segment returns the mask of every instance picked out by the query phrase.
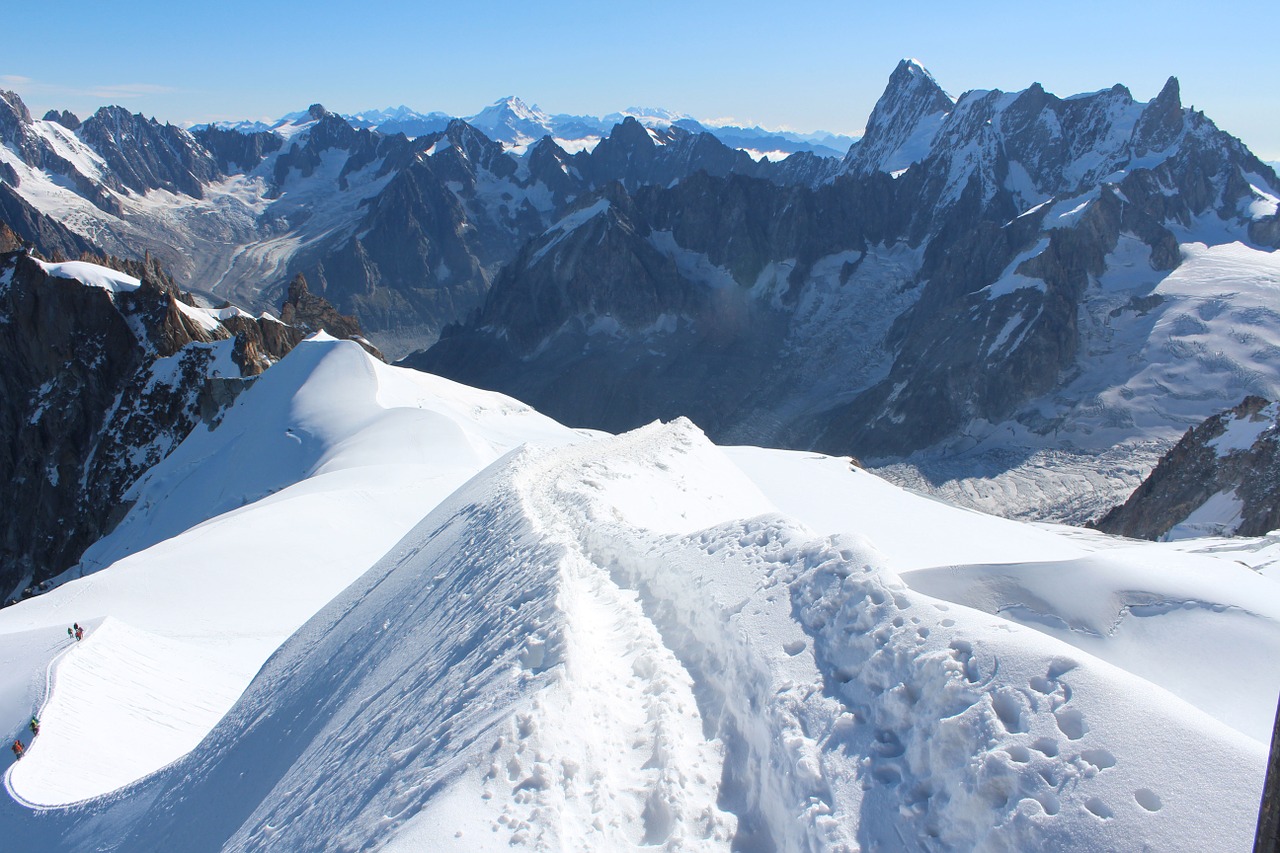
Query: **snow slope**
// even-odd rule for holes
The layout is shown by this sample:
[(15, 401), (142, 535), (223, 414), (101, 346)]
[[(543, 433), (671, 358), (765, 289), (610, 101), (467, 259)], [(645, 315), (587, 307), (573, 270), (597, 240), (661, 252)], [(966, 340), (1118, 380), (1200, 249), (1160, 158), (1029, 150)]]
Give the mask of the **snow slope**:
[[(5, 734), (12, 738), (45, 692), (45, 667), (54, 656), (65, 654), (44, 714), (45, 732), (10, 779), (13, 793), (36, 804), (64, 803), (104, 793), (167, 764), (197, 744), (237, 698), (263, 661), (297, 628), (380, 557), (435, 504), (487, 464), (521, 440), (564, 441), (574, 434), (509, 399), (376, 362), (356, 344), (321, 336), (305, 342), (246, 391), (213, 432), (202, 426), (135, 487), (136, 506), (115, 531), (88, 551), (81, 568), (112, 567), (0, 612), (0, 670), (13, 675), (0, 696)], [(88, 638), (73, 649), (64, 631), (74, 620), (89, 626)]]
[(902, 490), (850, 466), (846, 459), (745, 447), (718, 449), (686, 420), (617, 436), (571, 433), (502, 397), (379, 364), (350, 343), (310, 340), (262, 377), (215, 431), (194, 435), (140, 485), (133, 520), (98, 551), (106, 569), (0, 612), (0, 656), (28, 667), (26, 678), (0, 682), (0, 717), (16, 732), (41, 693), (52, 658), (68, 647), (62, 622), (77, 619), (90, 625), (89, 637), (53, 665), (44, 732), (7, 775), (0, 830), (22, 850), (1248, 850), (1267, 753), (1257, 721), (1275, 707), (1277, 679), (1263, 676), (1280, 645), (1280, 587), (1232, 561), (1185, 545), (1138, 545), (1071, 528), (1036, 527), (963, 510)]

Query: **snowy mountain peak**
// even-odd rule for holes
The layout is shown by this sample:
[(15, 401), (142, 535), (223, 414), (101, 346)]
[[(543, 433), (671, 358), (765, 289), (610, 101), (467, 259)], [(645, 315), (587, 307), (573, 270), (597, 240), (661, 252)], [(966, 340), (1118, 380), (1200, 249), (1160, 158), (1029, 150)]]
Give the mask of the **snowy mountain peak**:
[(1146, 105), (1134, 129), (1134, 140), (1135, 154), (1140, 157), (1151, 151), (1161, 151), (1167, 149), (1177, 138), (1184, 128), (1184, 110), (1181, 103), (1179, 80), (1171, 75), (1157, 97)]
[(931, 80), (935, 78), (920, 61), (914, 58), (903, 58), (895, 68), (894, 75), (905, 74), (915, 76), (921, 75)]
[(859, 143), (852, 147), (845, 161), (845, 170), (861, 174), (869, 174), (876, 171), (894, 172), (904, 169), (926, 156), (943, 119), (951, 110), (954, 103), (925, 68), (914, 60), (902, 59), (890, 77), (886, 88), (869, 118), (865, 135)]
[(510, 145), (526, 145), (552, 132), (553, 123), (551, 117), (534, 107), (529, 106), (515, 96), (509, 96), (495, 102), (467, 120), (469, 124), (482, 131), (492, 139)]
[(664, 128), (679, 121), (692, 121), (692, 117), (687, 114), (674, 111), (659, 107), (640, 107), (632, 106), (621, 111), (604, 116), (602, 120), (605, 124), (618, 124), (629, 117), (648, 127), (657, 127)]
[(530, 106), (514, 95), (509, 95), (495, 102), (485, 110), (499, 110), (525, 120), (545, 121), (548, 117), (536, 105)]

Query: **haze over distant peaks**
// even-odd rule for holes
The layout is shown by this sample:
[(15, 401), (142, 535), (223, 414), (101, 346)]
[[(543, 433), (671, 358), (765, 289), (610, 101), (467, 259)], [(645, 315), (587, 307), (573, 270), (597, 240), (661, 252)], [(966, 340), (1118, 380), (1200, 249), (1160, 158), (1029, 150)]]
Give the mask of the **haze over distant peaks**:
[[(768, 154), (775, 161), (790, 154), (805, 151), (825, 157), (843, 157), (857, 137), (821, 130), (802, 132), (787, 130), (770, 130), (759, 126), (743, 127), (718, 121), (700, 121), (687, 114), (660, 107), (633, 106), (601, 116), (566, 114), (550, 114), (513, 94), (495, 101), (473, 115), (460, 117), (437, 111), (423, 113), (406, 106), (369, 109), (341, 116), (354, 127), (374, 129), (387, 134), (403, 133), (411, 139), (442, 131), (453, 118), (461, 118), (494, 140), (519, 153), (542, 137), (550, 136), (567, 149), (575, 151), (592, 147), (629, 116), (649, 128), (664, 129), (675, 125), (694, 133), (709, 132), (730, 146), (748, 151), (757, 157)], [(289, 135), (289, 131), (308, 116), (306, 110), (285, 114), (274, 123), (259, 120), (223, 121), (193, 126), (193, 130), (208, 126), (245, 133), (273, 131)]]

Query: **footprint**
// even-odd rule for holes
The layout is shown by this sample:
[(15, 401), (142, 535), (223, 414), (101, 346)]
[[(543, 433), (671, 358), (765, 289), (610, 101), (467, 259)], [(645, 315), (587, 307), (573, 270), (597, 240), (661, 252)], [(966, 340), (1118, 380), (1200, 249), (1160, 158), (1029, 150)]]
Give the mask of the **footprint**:
[(1089, 729), (1080, 711), (1070, 708), (1064, 708), (1055, 712), (1055, 717), (1059, 728), (1068, 739), (1075, 740), (1081, 739)]
[(1078, 666), (1077, 662), (1071, 660), (1066, 658), (1057, 658), (1051, 664), (1046, 677), (1052, 680), (1058, 680), (1061, 676), (1074, 669)]
[(892, 765), (882, 765), (874, 769), (872, 774), (875, 779), (882, 784), (889, 785), (898, 785), (902, 780), (902, 775), (900, 771)]
[(887, 730), (882, 730), (876, 733), (877, 744), (873, 747), (879, 755), (889, 758), (899, 757), (905, 752), (905, 748), (902, 744), (900, 739), (894, 732)]
[(1038, 739), (1032, 744), (1032, 748), (1040, 752), (1048, 757), (1055, 757), (1059, 755), (1059, 747), (1056, 741), (1043, 737)]
[(796, 640), (784, 644), (783, 647), (784, 652), (788, 655), (793, 656), (800, 654), (805, 649), (806, 645), (805, 640)]
[(1027, 731), (1022, 719), (1022, 698), (1017, 692), (1007, 688), (1002, 688), (991, 695), (993, 709), (1004, 728), (1011, 733), (1021, 733)]
[(1139, 805), (1148, 811), (1153, 812), (1159, 811), (1162, 807), (1162, 802), (1158, 795), (1150, 789), (1142, 788), (1134, 791), (1134, 796)]
[(1099, 770), (1107, 769), (1115, 766), (1116, 760), (1113, 754), (1106, 750), (1102, 749), (1089, 749), (1081, 752), (1080, 756), (1083, 760)]
[(973, 654), (972, 646), (969, 642), (961, 640), (953, 640), (950, 645), (950, 649), (955, 653), (954, 658), (963, 667), (965, 680), (975, 684), (980, 680)]
[(1096, 816), (1104, 820), (1110, 820), (1114, 815), (1114, 811), (1100, 799), (1096, 797), (1091, 797), (1086, 801), (1084, 805), (1087, 810)]
[(845, 684), (855, 679), (859, 673), (859, 669), (855, 667), (842, 666), (837, 668), (834, 674), (837, 682), (841, 684)]
[(1030, 752), (1026, 747), (1019, 745), (1011, 745), (1003, 748), (1012, 761), (1019, 763), (1028, 763), (1031, 759)]
[(1047, 815), (1053, 816), (1058, 814), (1060, 810), (1060, 802), (1058, 798), (1054, 793), (1045, 791), (1036, 795), (1035, 798), (1041, 805)]

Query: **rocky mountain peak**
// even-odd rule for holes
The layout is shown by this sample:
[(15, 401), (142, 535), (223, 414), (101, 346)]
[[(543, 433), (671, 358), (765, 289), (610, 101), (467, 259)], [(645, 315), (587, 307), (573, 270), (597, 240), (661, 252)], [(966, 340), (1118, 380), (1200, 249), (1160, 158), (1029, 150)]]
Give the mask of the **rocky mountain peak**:
[(73, 131), (77, 130), (81, 125), (80, 119), (73, 113), (68, 110), (59, 111), (51, 109), (44, 115), (43, 120), (55, 122)]
[(476, 169), (485, 169), (505, 178), (516, 171), (516, 161), (505, 154), (502, 144), (490, 138), (483, 132), (462, 119), (452, 119), (446, 128), (443, 135), (450, 143), (449, 147), (437, 151), (433, 163), (442, 176), (447, 175), (447, 180), (458, 180), (457, 175), (464, 173), (473, 181)]
[(31, 161), (34, 147), (30, 127), (32, 119), (28, 109), (17, 93), (0, 89), (0, 143), (9, 145), (17, 149), (25, 161)]
[(655, 144), (648, 130), (636, 117), (628, 115), (624, 117), (620, 123), (615, 125), (608, 137), (610, 141), (623, 144), (643, 144), (651, 147)]
[(321, 295), (310, 292), (305, 276), (299, 272), (290, 283), (281, 311), (282, 322), (307, 332), (324, 331), (338, 338), (359, 338), (361, 334), (360, 324), (354, 317), (340, 314), (330, 302)]
[(1157, 97), (1146, 106), (1134, 130), (1135, 154), (1141, 156), (1149, 152), (1165, 150), (1174, 142), (1183, 129), (1184, 123), (1183, 109), (1180, 97), (1180, 86), (1177, 78), (1171, 75)]
[(120, 106), (107, 106), (101, 108), (83, 122), (77, 133), (104, 160), (121, 183), (138, 193), (161, 189), (203, 199), (203, 186), (221, 176), (214, 157), (186, 130), (132, 113)]
[(32, 120), (29, 110), (16, 92), (5, 90), (0, 90), (0, 132), (4, 133), (7, 140), (10, 128), (15, 128), (21, 125), (30, 125)]
[(897, 171), (924, 157), (943, 117), (952, 110), (954, 103), (925, 68), (913, 60), (903, 59), (894, 70), (868, 121), (865, 135), (860, 142), (854, 145), (846, 158), (847, 171), (863, 174), (879, 171)]
[(319, 103), (314, 103), (308, 107), (307, 113), (313, 121), (314, 120), (318, 121), (331, 114), (328, 110)]

